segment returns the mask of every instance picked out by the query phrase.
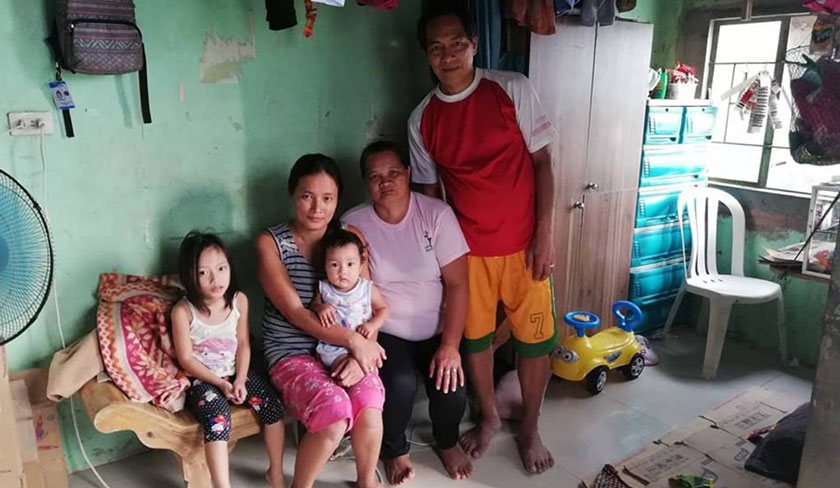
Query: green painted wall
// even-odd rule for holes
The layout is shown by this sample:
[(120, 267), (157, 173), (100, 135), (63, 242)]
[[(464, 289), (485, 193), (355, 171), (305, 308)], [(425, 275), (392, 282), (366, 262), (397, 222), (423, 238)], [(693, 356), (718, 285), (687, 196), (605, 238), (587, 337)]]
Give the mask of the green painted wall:
[[(94, 328), (97, 274), (108, 271), (138, 274), (174, 272), (175, 250), (181, 237), (192, 228), (211, 228), (223, 235), (231, 247), (252, 301), (252, 323), (259, 323), (261, 300), (254, 278), (252, 240), (258, 229), (285, 218), (288, 208), (284, 182), (292, 162), (303, 153), (321, 151), (340, 160), (349, 187), (344, 206), (359, 202), (364, 194), (356, 170), (357, 155), (369, 138), (379, 136), (402, 137), (408, 113), (429, 87), (427, 68), (412, 37), (420, 2), (407, 2), (394, 12), (376, 11), (350, 3), (343, 9), (320, 7), (313, 39), (302, 38), (302, 25), (279, 33), (267, 30), (263, 0), (144, 0), (138, 3), (138, 21), (146, 36), (153, 125), (139, 123), (137, 76), (66, 76), (78, 107), (73, 113), (77, 137), (69, 140), (59, 132), (45, 138), (50, 219), (56, 251), (56, 280), (65, 334), (70, 341)], [(51, 56), (43, 40), (47, 35), (46, 0), (6, 0), (0, 3), (0, 112), (53, 109), (47, 84), (53, 74)], [(249, 11), (255, 22), (255, 59), (242, 62), (239, 84), (203, 84), (198, 79), (205, 40), (235, 39), (246, 53), (250, 44)], [(59, 344), (54, 310), (51, 305), (25, 334), (6, 347), (12, 370), (46, 365)], [(37, 137), (15, 138), (0, 133), (0, 166), (18, 179), (43, 203), (44, 191)], [(105, 436), (96, 433), (82, 412), (82, 437), (96, 465), (138, 452), (142, 448), (128, 433)], [(66, 403), (61, 406), (65, 450), (71, 470), (84, 466), (71, 430)], [(222, 74), (236, 73), (235, 65), (221, 67)]]
[(655, 68), (672, 68), (676, 60), (677, 45), (679, 34), (679, 28), (685, 7), (683, 3), (687, 0), (639, 0), (634, 10), (620, 15), (625, 18), (629, 18), (654, 24), (654, 33), (651, 66)]
[[(766, 247), (773, 249), (803, 241), (805, 236), (799, 231), (781, 229), (771, 234), (752, 231), (746, 232), (744, 255), (744, 275), (778, 282), (782, 286), (785, 303), (785, 322), (788, 329), (788, 340), (789, 354), (805, 365), (816, 366), (827, 297), (828, 285), (797, 278), (787, 278), (783, 280), (771, 273), (767, 267), (756, 262)], [(776, 327), (776, 313), (774, 304), (755, 305), (737, 305), (733, 308), (728, 333), (730, 337), (767, 349), (769, 353), (778, 354), (778, 335)], [(727, 273), (730, 268), (731, 256), (732, 222), (729, 217), (719, 219), (718, 249), (720, 270)]]

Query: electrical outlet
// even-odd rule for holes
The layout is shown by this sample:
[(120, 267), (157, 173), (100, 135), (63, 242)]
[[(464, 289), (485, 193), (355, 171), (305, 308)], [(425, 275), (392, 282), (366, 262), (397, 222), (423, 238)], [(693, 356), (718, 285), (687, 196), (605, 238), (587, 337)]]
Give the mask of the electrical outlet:
[(54, 133), (54, 120), (52, 112), (9, 112), (8, 118), (12, 136), (37, 136), (41, 134), (47, 135)]

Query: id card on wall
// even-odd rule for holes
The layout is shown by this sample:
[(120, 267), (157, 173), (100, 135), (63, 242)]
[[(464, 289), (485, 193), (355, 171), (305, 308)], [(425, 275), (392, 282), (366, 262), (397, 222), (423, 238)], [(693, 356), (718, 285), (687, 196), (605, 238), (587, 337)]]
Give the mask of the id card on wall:
[(52, 91), (54, 103), (59, 110), (67, 110), (75, 108), (75, 106), (67, 84), (65, 81), (54, 81), (49, 83), (49, 86)]

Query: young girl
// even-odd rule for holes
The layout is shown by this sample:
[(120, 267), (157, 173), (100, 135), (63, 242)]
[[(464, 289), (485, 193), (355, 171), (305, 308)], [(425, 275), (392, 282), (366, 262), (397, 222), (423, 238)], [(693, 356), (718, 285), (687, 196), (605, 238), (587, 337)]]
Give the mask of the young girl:
[(283, 408), (268, 380), (249, 372), (250, 352), (248, 325), (248, 301), (244, 293), (238, 291), (232, 265), (224, 243), (215, 235), (192, 231), (182, 240), (179, 257), (179, 275), (186, 292), (186, 297), (175, 305), (172, 311), (172, 326), (175, 350), (179, 364), (191, 378), (191, 386), (187, 394), (186, 406), (204, 427), (205, 452), (214, 488), (230, 488), (228, 468), (228, 444), (231, 428), (231, 402), (238, 405), (246, 403), (255, 411), (264, 427), (264, 435), (270, 463), (265, 479), (274, 488), (285, 488), (282, 465), (284, 439)]
[[(313, 299), (312, 306), (324, 327), (339, 325), (359, 333), (367, 339), (375, 339), (375, 335), (383, 325), (388, 313), (388, 308), (380, 293), (370, 280), (360, 277), (361, 269), (364, 262), (364, 245), (358, 236), (346, 230), (340, 229), (326, 233), (321, 243), (324, 254), (325, 271), (328, 279), (319, 282), (319, 287)], [(346, 348), (319, 341), (316, 351), (324, 364), (328, 369), (350, 353)]]

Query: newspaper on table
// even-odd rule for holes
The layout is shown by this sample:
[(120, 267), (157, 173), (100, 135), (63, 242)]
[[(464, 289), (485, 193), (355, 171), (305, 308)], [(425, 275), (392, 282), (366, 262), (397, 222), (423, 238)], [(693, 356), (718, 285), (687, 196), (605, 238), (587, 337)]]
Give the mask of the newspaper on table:
[(764, 248), (764, 253), (761, 257), (765, 260), (775, 264), (785, 264), (802, 263), (803, 256), (800, 252), (805, 242), (800, 242), (777, 249)]

